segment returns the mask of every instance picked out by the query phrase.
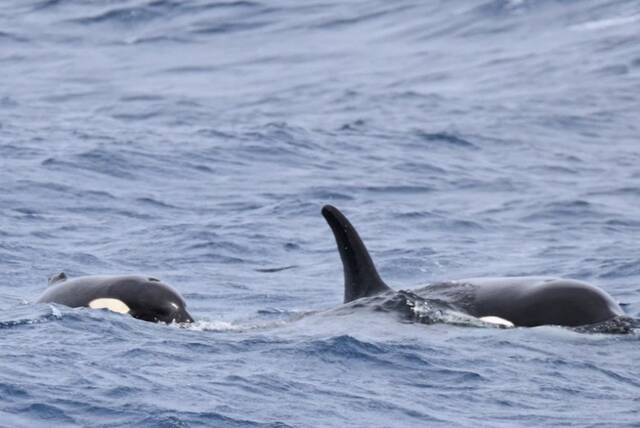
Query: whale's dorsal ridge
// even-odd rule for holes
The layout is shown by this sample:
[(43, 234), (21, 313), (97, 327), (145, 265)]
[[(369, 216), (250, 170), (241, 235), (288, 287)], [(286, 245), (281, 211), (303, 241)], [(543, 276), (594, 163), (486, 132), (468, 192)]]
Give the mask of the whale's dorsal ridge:
[(48, 279), (48, 284), (49, 286), (60, 282), (64, 282), (68, 277), (67, 276), (64, 272), (59, 272), (59, 273), (51, 275)]
[(336, 208), (330, 205), (325, 205), (322, 209), (322, 214), (332, 230), (343, 263), (345, 288), (344, 293), (344, 304), (360, 298), (371, 296), (391, 290), (380, 277), (366, 247), (353, 226), (343, 214)]

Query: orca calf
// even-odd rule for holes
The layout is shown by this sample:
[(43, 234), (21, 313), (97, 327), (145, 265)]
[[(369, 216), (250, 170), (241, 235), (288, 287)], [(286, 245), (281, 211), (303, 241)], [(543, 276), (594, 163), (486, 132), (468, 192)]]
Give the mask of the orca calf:
[(602, 323), (625, 315), (623, 310), (605, 291), (587, 283), (575, 280), (547, 277), (523, 277), (475, 278), (435, 283), (416, 290), (395, 292), (381, 279), (365, 246), (355, 229), (344, 215), (335, 207), (328, 205), (322, 208), (322, 213), (333, 232), (344, 268), (344, 303), (363, 300), (377, 296), (385, 296), (383, 307), (397, 309), (409, 313), (416, 303), (426, 301), (445, 302), (447, 308), (468, 314), (483, 321), (504, 326), (514, 326), (531, 327), (545, 325), (576, 327)]
[(135, 318), (151, 322), (178, 323), (192, 323), (193, 319), (187, 311), (185, 301), (174, 289), (155, 278), (139, 276), (87, 276), (70, 279), (62, 272), (49, 278), (49, 288), (38, 298), (37, 303), (56, 303), (72, 307), (87, 307), (97, 309), (108, 309), (112, 311), (131, 315)]

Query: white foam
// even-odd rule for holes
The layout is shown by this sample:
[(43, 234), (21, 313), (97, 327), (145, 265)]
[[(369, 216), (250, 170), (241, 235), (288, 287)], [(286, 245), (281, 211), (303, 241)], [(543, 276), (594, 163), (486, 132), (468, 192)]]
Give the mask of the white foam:
[(180, 324), (178, 326), (189, 330), (200, 331), (223, 332), (241, 332), (257, 330), (282, 326), (288, 324), (289, 322), (285, 320), (270, 321), (262, 323), (235, 323), (224, 321), (213, 321), (199, 320), (192, 323)]
[(62, 314), (59, 309), (52, 305), (49, 305), (49, 306), (51, 310), (51, 314), (54, 318), (59, 319), (63, 318), (62, 317)]
[(598, 30), (613, 27), (629, 24), (633, 23), (640, 20), (640, 15), (633, 15), (633, 16), (613, 18), (605, 19), (594, 21), (588, 22), (571, 27), (572, 29), (577, 30)]

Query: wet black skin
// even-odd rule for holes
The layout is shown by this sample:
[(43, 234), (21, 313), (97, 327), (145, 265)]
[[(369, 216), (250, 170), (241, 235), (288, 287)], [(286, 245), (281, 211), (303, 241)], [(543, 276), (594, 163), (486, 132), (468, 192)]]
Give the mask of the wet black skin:
[(37, 303), (56, 303), (72, 307), (88, 307), (91, 301), (101, 298), (110, 298), (120, 300), (130, 308), (129, 314), (135, 318), (151, 322), (178, 323), (190, 323), (194, 321), (186, 309), (186, 303), (176, 290), (156, 279), (142, 276), (87, 276), (68, 279), (64, 273), (60, 273), (51, 277), (49, 281), (49, 288), (38, 298)]
[[(587, 283), (570, 279), (539, 277), (502, 277), (500, 278), (476, 278), (441, 282), (411, 291), (422, 298), (431, 298), (447, 301), (453, 308), (477, 317), (494, 316), (510, 321), (517, 326), (531, 327), (543, 325), (556, 325), (574, 327), (600, 323), (625, 314), (617, 303), (603, 290)], [(379, 276), (366, 248), (355, 229), (343, 214), (335, 207), (328, 205), (322, 209), (322, 213), (333, 232), (343, 264), (345, 284), (345, 303), (365, 297), (394, 292)]]

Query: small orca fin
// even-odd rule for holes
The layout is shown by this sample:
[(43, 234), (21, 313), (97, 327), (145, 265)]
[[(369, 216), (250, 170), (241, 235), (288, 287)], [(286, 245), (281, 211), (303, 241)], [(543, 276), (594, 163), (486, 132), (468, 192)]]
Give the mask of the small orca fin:
[(360, 298), (371, 296), (391, 290), (380, 277), (371, 258), (367, 249), (353, 226), (343, 214), (336, 208), (330, 205), (322, 207), (322, 214), (332, 230), (343, 263), (345, 288), (344, 293), (344, 304)]
[(59, 272), (59, 273), (49, 276), (48, 281), (48, 285), (50, 286), (57, 283), (65, 281), (68, 277), (67, 276), (64, 272)]

